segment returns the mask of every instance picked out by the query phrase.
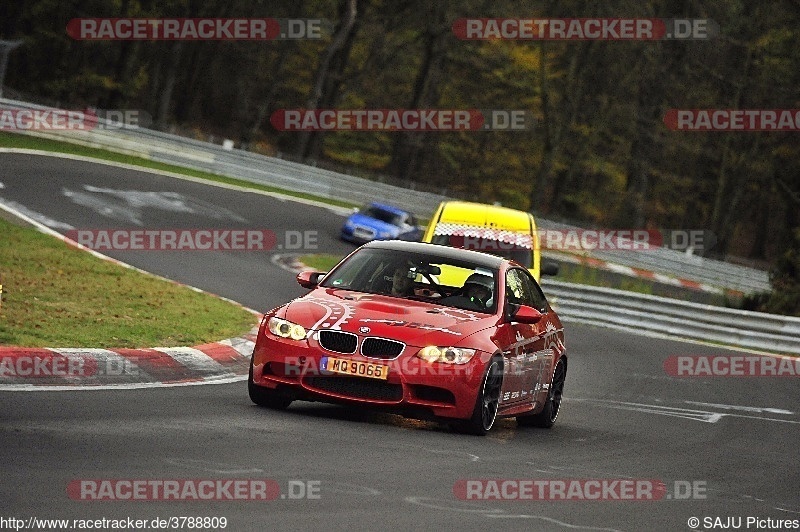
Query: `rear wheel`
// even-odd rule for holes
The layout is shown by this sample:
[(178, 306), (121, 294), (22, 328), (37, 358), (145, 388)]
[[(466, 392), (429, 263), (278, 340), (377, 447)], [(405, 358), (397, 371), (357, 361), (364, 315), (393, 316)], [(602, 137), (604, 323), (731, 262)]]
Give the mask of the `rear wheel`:
[(460, 425), (461, 431), (471, 434), (483, 436), (489, 432), (493, 426), (497, 417), (503, 378), (502, 360), (498, 357), (494, 357), (490, 362), (483, 379), (481, 388), (477, 398), (475, 407), (471, 418)]
[(281, 393), (261, 386), (256, 385), (253, 381), (253, 363), (251, 359), (249, 372), (248, 385), (248, 391), (251, 401), (257, 405), (263, 407), (282, 410), (287, 408), (291, 404), (292, 399)]
[(562, 399), (566, 373), (566, 364), (563, 359), (559, 359), (553, 374), (553, 378), (543, 410), (538, 414), (530, 416), (518, 416), (517, 421), (519, 426), (528, 426), (544, 428), (551, 428), (555, 423), (557, 419)]

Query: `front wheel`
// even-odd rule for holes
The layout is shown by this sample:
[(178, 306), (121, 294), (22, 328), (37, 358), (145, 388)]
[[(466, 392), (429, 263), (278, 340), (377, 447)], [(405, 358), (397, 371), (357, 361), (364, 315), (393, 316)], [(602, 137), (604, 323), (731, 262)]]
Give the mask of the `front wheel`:
[(557, 419), (562, 399), (566, 373), (566, 364), (563, 359), (559, 359), (553, 374), (553, 378), (543, 410), (538, 414), (530, 416), (521, 416), (517, 417), (518, 425), (545, 428), (551, 428), (555, 423)]
[(251, 359), (249, 372), (248, 385), (248, 393), (252, 402), (259, 406), (280, 410), (286, 409), (291, 404), (292, 399), (276, 391), (257, 385), (253, 382), (253, 363)]
[(497, 417), (499, 406), (503, 377), (502, 360), (496, 356), (490, 362), (483, 379), (481, 388), (477, 398), (475, 407), (471, 418), (461, 424), (462, 431), (467, 433), (482, 436), (487, 434), (493, 426)]

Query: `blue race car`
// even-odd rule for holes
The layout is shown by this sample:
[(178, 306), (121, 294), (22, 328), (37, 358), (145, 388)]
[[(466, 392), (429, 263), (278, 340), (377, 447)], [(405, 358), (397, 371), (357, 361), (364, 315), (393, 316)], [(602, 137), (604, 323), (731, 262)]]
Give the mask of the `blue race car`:
[(389, 205), (374, 202), (367, 205), (347, 218), (341, 230), (341, 239), (360, 244), (374, 240), (385, 240), (394, 239), (418, 241), (422, 235), (423, 228), (418, 226), (416, 217), (411, 213)]

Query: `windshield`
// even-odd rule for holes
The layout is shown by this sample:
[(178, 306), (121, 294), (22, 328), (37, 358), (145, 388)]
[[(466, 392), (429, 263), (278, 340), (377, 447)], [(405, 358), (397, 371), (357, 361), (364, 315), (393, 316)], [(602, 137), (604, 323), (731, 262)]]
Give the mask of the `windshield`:
[(467, 237), (451, 235), (434, 235), (431, 243), (452, 247), (475, 250), (500, 256), (504, 258), (512, 260), (527, 268), (532, 268), (532, 249), (489, 238), (481, 237)]
[(399, 227), (403, 225), (404, 220), (404, 216), (380, 208), (373, 205), (370, 205), (363, 208), (361, 211), (364, 215)]
[(494, 313), (496, 308), (495, 302), (497, 271), (468, 261), (450, 259), (435, 255), (385, 249), (363, 248), (355, 253), (331, 272), (320, 285), (324, 287), (379, 294), (406, 299), (417, 300), (479, 312)]

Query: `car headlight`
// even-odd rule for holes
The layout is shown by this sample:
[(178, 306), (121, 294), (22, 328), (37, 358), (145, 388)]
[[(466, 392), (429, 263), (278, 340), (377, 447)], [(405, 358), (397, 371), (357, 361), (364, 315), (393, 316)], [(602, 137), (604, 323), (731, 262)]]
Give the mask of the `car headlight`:
[(430, 363), (437, 362), (456, 364), (467, 364), (476, 353), (476, 349), (470, 349), (451, 347), (428, 346), (421, 349), (416, 356)]
[(302, 326), (280, 318), (272, 317), (268, 323), (268, 328), (271, 333), (282, 338), (290, 338), (294, 340), (303, 340), (306, 336), (306, 331)]

